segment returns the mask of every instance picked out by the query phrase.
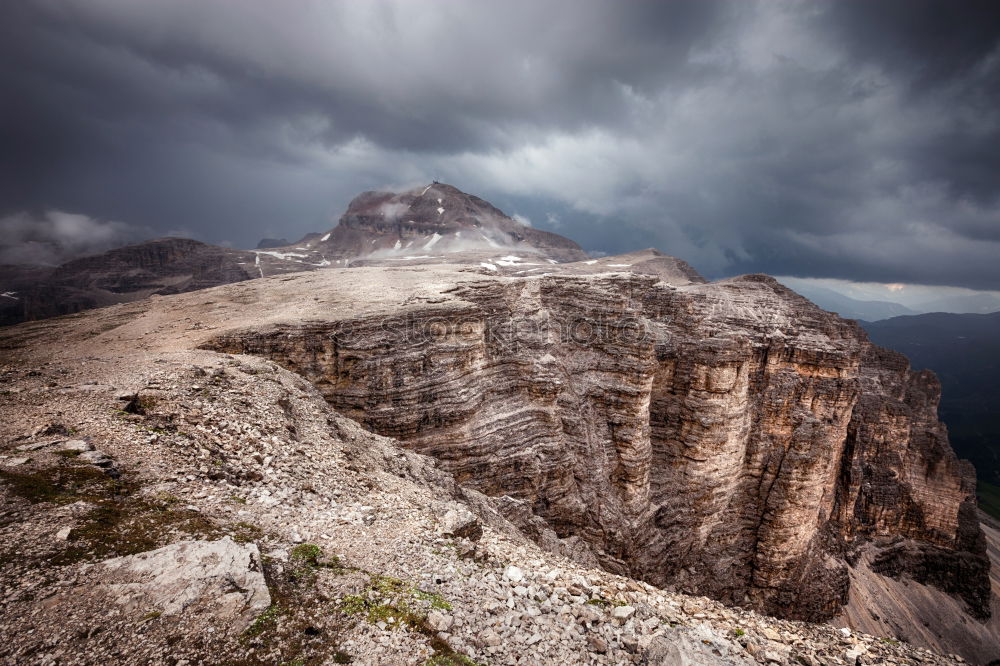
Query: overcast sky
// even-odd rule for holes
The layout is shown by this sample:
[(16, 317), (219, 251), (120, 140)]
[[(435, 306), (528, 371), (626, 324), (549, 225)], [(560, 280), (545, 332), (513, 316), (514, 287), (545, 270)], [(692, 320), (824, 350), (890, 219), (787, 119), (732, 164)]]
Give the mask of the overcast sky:
[(1000, 290), (1000, 3), (905, 0), (624, 2), (423, 0), (321, 2), (257, 0), (29, 0), (0, 7), (0, 234), (10, 243), (55, 234), (71, 219), (77, 248), (81, 233), (102, 243), (170, 233), (252, 248), (261, 236), (295, 237), (332, 227), (352, 196), (364, 190), (445, 181), (576, 240), (589, 251), (616, 253), (652, 245), (685, 259), (711, 278), (748, 272), (884, 283), (916, 283)]

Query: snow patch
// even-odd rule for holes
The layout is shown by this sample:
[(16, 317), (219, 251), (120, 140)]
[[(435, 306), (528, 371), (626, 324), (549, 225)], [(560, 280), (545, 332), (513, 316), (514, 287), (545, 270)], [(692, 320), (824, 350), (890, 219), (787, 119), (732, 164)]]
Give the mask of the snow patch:
[[(512, 255), (508, 255), (495, 260), (493, 261), (502, 266), (528, 266), (539, 265), (535, 262), (528, 262), (518, 256)], [(554, 261), (550, 260), (553, 263), (559, 263)]]
[(269, 251), (253, 250), (258, 256), (258, 266), (259, 264), (259, 255), (265, 255), (272, 256), (279, 259), (287, 259), (292, 258), (297, 259), (306, 258), (310, 255), (304, 253), (286, 252)]
[(630, 267), (633, 265), (631, 264), (606, 264), (610, 267)]
[(584, 263), (588, 265), (592, 265), (598, 262), (596, 261), (598, 260), (588, 260), (583, 262)]
[(439, 206), (436, 211), (440, 214), (438, 215), (443, 214), (444, 211), (445, 213), (445, 209), (444, 208)]
[(484, 262), (480, 262), (480, 266), (489, 270), (494, 271), (498, 271), (498, 267), (495, 265), (491, 263)]
[(17, 292), (10, 291), (8, 292), (3, 292), (0, 296), (1, 297), (7, 298), (15, 300), (20, 300), (16, 295)]
[(398, 240), (398, 238), (394, 245), (394, 250), (400, 250), (401, 248), (401, 240)]
[(494, 261), (499, 265), (504, 266), (517, 266), (519, 262), (523, 261), (520, 257), (512, 255), (508, 255)]
[(325, 242), (329, 240), (330, 237), (332, 232), (328, 232), (328, 233), (324, 235), (321, 239), (321, 242)]
[(433, 247), (442, 237), (441, 235), (435, 232), (431, 238), (423, 247), (423, 249), (429, 249)]

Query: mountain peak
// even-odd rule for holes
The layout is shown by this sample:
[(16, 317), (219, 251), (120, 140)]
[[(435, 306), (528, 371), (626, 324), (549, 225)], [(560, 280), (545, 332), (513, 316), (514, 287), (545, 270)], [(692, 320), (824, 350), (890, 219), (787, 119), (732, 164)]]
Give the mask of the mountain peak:
[(515, 220), (488, 202), (448, 184), (435, 182), (403, 192), (373, 191), (364, 192), (353, 199), (336, 227), (321, 241), (327, 253), (337, 257), (392, 256), (422, 256), (478, 250), (492, 251), (509, 250), (543, 255), (558, 262), (579, 261), (588, 258), (578, 244), (560, 235), (532, 228)]

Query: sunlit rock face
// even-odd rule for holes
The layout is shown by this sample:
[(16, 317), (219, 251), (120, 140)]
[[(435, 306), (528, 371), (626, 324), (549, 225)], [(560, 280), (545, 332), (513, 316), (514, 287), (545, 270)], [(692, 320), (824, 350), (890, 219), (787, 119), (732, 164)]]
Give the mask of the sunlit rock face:
[(972, 468), (956, 459), (935, 413), (940, 389), (932, 375), (909, 371), (904, 357), (873, 346), (856, 324), (823, 311), (766, 276), (746, 276), (709, 284), (693, 273), (575, 273), (571, 263), (563, 272), (517, 279), (483, 278), (439, 287), (451, 300), (410, 307), (395, 314), (276, 325), (221, 333), (206, 346), (220, 351), (265, 355), (313, 382), (335, 408), (369, 428), (434, 457), (462, 483), (494, 496), (511, 496), (513, 506), (527, 506), (584, 559), (594, 558), (610, 570), (787, 617), (818, 620), (835, 616), (848, 597), (848, 564), (860, 545), (879, 551), (884, 574), (916, 576), (962, 599), (976, 616), (987, 615), (988, 567), (975, 512)]

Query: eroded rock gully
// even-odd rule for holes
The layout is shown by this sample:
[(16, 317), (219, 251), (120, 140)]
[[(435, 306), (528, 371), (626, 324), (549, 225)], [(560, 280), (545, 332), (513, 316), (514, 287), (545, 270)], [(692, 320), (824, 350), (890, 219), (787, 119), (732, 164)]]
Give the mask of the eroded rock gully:
[(586, 545), (605, 569), (790, 618), (821, 620), (837, 614), (848, 594), (847, 561), (862, 543), (879, 550), (886, 575), (908, 574), (960, 597), (979, 618), (988, 615), (988, 563), (975, 513), (973, 470), (955, 457), (935, 413), (940, 387), (932, 374), (911, 372), (903, 356), (872, 346), (857, 325), (822, 311), (766, 276), (749, 276), (713, 283), (672, 286), (648, 276), (606, 275), (477, 281), (456, 288), (461, 300), (409, 310), (396, 316), (359, 318), (225, 333), (207, 345), (219, 351), (263, 355), (313, 381), (333, 407), (371, 429), (437, 458), (460, 482), (494, 496), (507, 495), (526, 504), (561, 537)]

